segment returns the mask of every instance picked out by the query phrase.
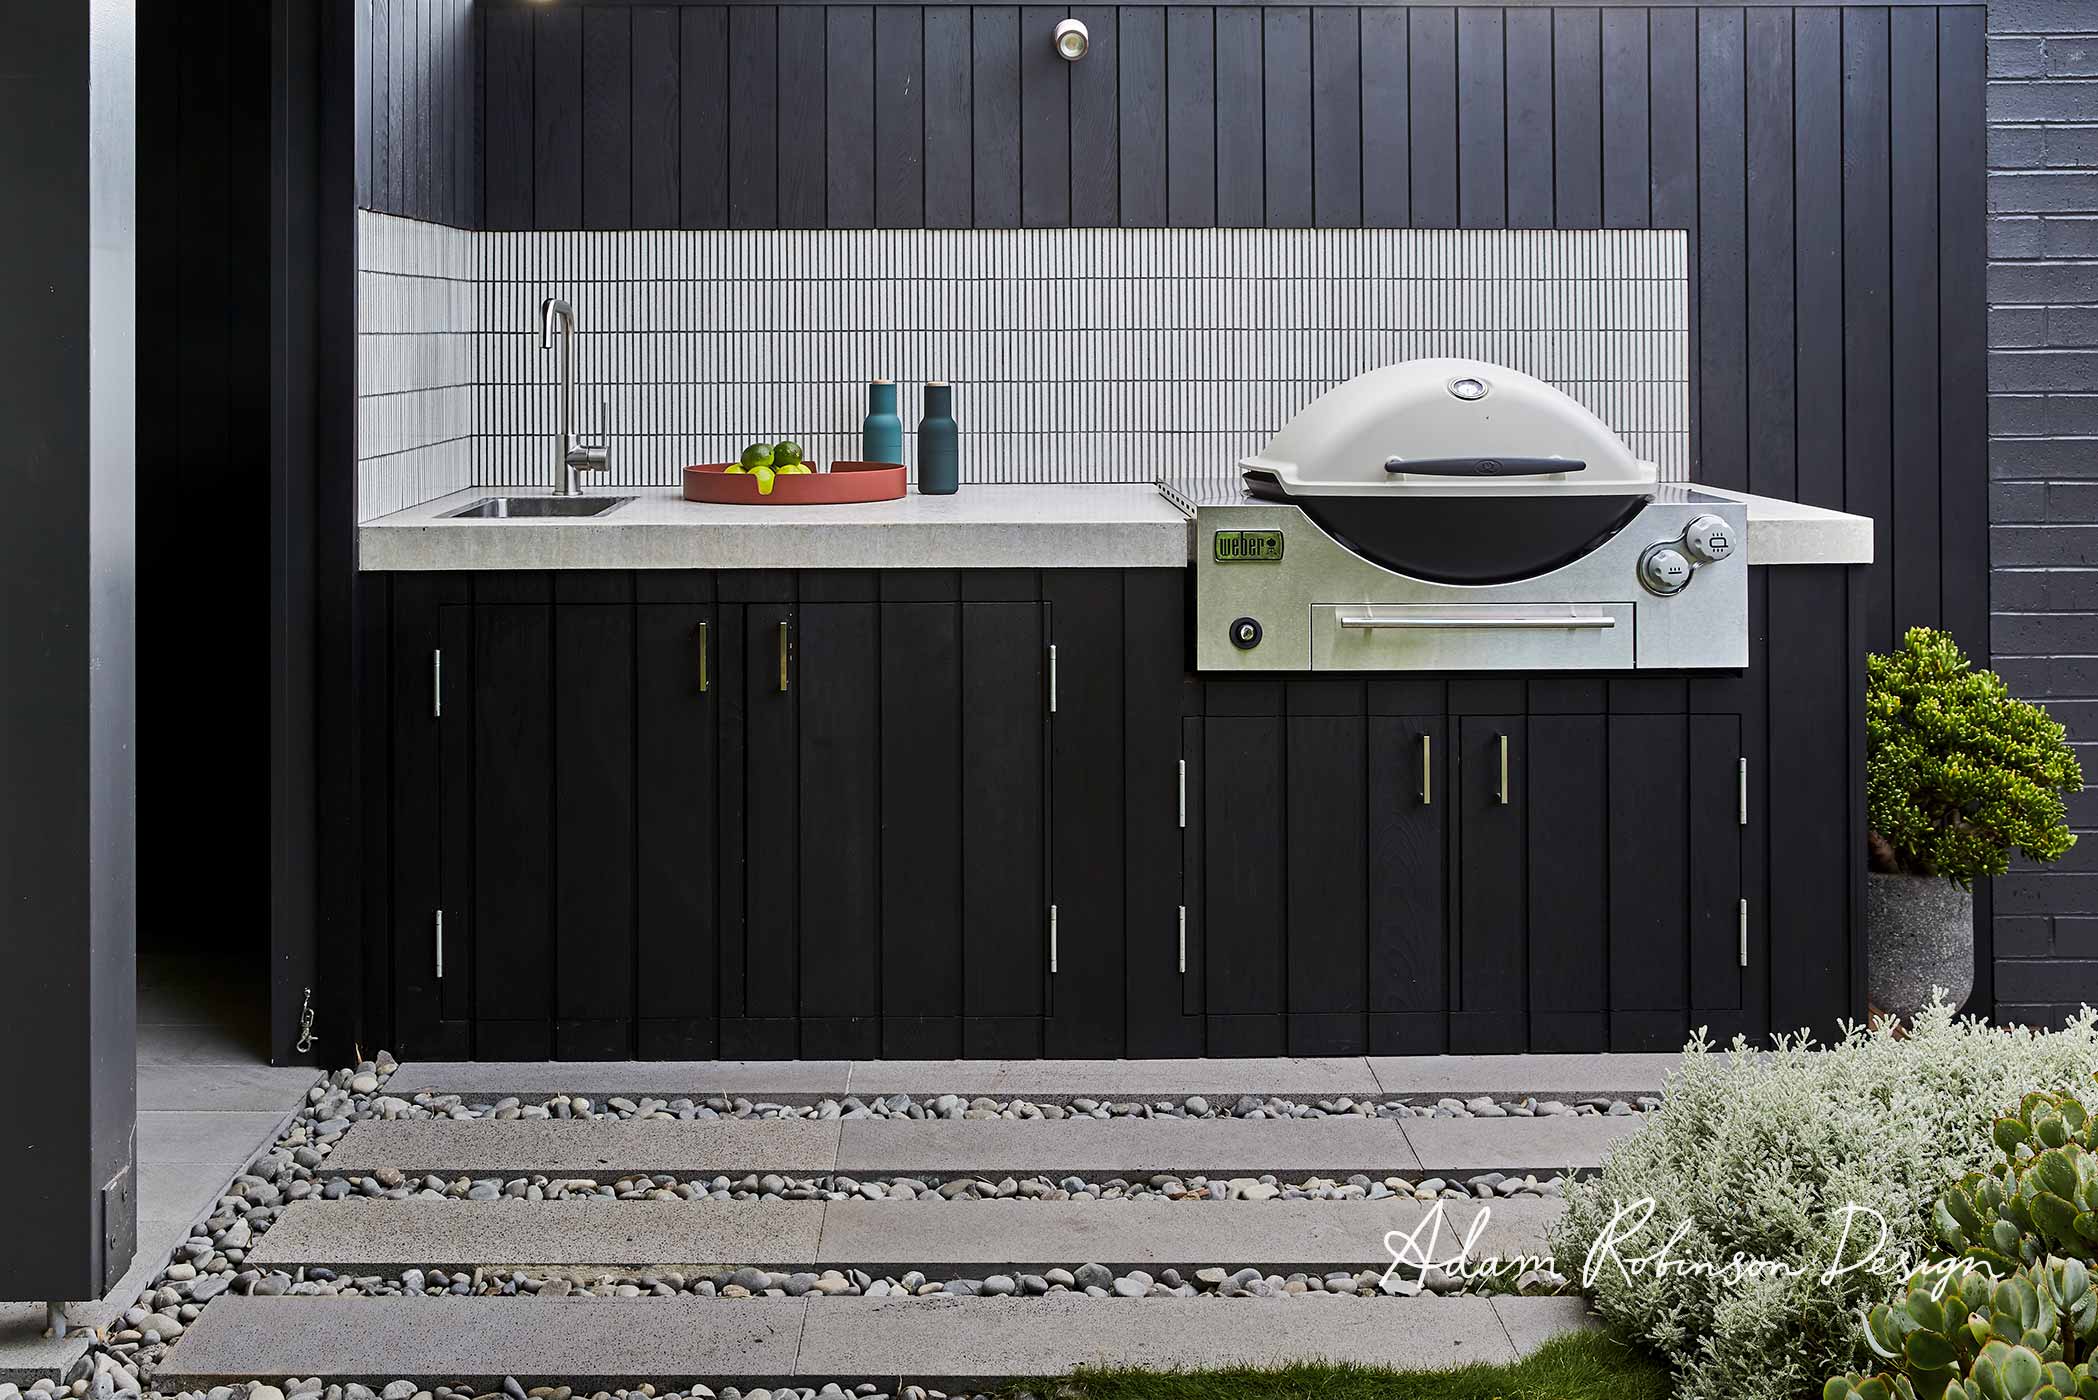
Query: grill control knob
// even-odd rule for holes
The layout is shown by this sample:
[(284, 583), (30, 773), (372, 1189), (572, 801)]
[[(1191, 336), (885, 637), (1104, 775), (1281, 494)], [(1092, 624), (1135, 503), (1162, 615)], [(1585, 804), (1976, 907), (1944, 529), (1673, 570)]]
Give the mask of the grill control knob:
[(1263, 635), (1261, 624), (1254, 618), (1241, 616), (1230, 624), (1229, 635), (1232, 645), (1241, 650), (1250, 650), (1259, 645)]
[(1704, 563), (1719, 562), (1734, 553), (1735, 539), (1732, 527), (1723, 519), (1715, 515), (1707, 514), (1695, 518), (1686, 529), (1684, 543), (1689, 553), (1698, 561)]
[(1639, 566), (1640, 581), (1651, 591), (1664, 596), (1680, 592), (1690, 580), (1693, 565), (1672, 542), (1650, 547), (1642, 556)]

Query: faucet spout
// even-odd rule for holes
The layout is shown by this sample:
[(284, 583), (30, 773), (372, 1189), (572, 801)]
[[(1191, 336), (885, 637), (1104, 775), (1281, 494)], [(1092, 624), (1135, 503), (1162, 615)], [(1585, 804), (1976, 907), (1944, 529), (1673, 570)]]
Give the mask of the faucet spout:
[(604, 425), (599, 429), (606, 440), (596, 444), (579, 443), (573, 430), (573, 343), (575, 320), (571, 304), (565, 298), (549, 297), (542, 302), (542, 350), (552, 348), (556, 319), (560, 321), (561, 337), (557, 399), (558, 425), (555, 470), (551, 489), (554, 496), (580, 495), (579, 471), (609, 471), (609, 435)]

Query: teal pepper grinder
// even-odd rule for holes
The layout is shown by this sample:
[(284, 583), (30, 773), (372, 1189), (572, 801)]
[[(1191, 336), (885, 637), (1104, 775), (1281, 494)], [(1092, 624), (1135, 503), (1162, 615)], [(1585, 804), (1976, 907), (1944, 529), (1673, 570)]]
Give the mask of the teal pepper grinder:
[(921, 494), (952, 494), (958, 489), (958, 429), (952, 413), (952, 386), (943, 382), (929, 382), (924, 389), (924, 414), (918, 429), (918, 488)]
[(863, 424), (861, 461), (900, 464), (904, 463), (901, 419), (898, 412), (898, 393), (896, 384), (888, 380), (874, 380), (868, 386), (868, 408)]

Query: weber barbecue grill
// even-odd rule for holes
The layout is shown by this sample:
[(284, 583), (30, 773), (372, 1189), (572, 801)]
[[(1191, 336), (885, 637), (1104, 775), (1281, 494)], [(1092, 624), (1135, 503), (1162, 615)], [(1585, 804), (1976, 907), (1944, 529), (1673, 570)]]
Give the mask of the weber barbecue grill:
[(1241, 461), (1243, 489), (1225, 499), (1196, 500), (1196, 664), (1212, 671), (1618, 670), (1740, 668), (1748, 664), (1746, 506), (1657, 476), (1605, 423), (1561, 391), (1523, 373), (1477, 361), (1441, 358), (1391, 365), (1337, 386), (1305, 408), (1260, 453)]

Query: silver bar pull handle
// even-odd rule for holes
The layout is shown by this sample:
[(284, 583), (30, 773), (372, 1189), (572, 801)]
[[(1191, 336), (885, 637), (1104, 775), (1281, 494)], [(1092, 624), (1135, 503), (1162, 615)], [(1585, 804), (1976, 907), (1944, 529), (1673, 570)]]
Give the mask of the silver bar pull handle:
[(440, 648), (432, 651), (432, 674), (431, 711), (433, 717), (442, 718), (442, 652)]
[(1047, 649), (1048, 683), (1048, 710), (1053, 715), (1057, 710), (1057, 691), (1058, 687), (1057, 658), (1057, 646), (1052, 642)]
[(1049, 908), (1049, 972), (1053, 975), (1058, 972), (1058, 913), (1056, 904), (1052, 904)]
[(1420, 736), (1420, 782), (1419, 793), (1421, 805), (1425, 806), (1432, 805), (1432, 785), (1431, 781), (1432, 761), (1432, 736), (1423, 732)]
[(444, 914), (442, 909), (437, 909), (434, 914), (435, 972), (435, 977), (441, 981), (444, 976)]
[(1744, 755), (1739, 761), (1738, 806), (1738, 825), (1745, 827), (1748, 823), (1748, 760)]
[(1187, 766), (1185, 758), (1178, 761), (1178, 823), (1180, 828), (1185, 829), (1187, 825), (1187, 799), (1186, 786)]
[(1748, 965), (1748, 899), (1742, 898), (1739, 903), (1739, 966), (1745, 969)]
[(1497, 800), (1500, 805), (1508, 805), (1510, 798), (1509, 769), (1509, 737), (1505, 734), (1497, 735), (1498, 753), (1498, 779)]
[(1342, 628), (1372, 630), (1538, 630), (1555, 629), (1578, 630), (1606, 630), (1616, 627), (1616, 619), (1609, 615), (1430, 615), (1382, 616), (1371, 614), (1340, 614), (1336, 620)]
[(1178, 908), (1178, 969), (1181, 974), (1185, 974), (1187, 970), (1186, 915), (1186, 906), (1181, 904)]

